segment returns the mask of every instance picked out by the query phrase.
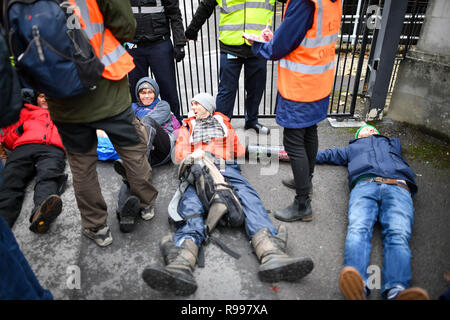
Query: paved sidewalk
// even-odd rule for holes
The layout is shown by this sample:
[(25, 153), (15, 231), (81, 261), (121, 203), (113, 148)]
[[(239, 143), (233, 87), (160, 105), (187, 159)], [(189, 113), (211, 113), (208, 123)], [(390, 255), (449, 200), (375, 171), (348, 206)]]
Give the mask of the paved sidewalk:
[[(198, 283), (197, 293), (185, 298), (162, 294), (151, 289), (142, 281), (141, 273), (148, 264), (164, 264), (157, 245), (160, 239), (171, 230), (167, 218), (167, 206), (177, 187), (177, 167), (171, 164), (153, 169), (153, 182), (159, 191), (156, 207), (156, 217), (150, 221), (140, 220), (133, 234), (123, 234), (119, 230), (115, 213), (117, 197), (121, 181), (110, 163), (99, 163), (98, 168), (100, 183), (109, 213), (108, 221), (114, 238), (113, 244), (105, 248), (100, 248), (81, 234), (80, 217), (74, 196), (70, 168), (66, 168), (69, 178), (67, 189), (63, 195), (63, 212), (46, 235), (37, 235), (29, 231), (28, 217), (32, 206), (33, 183), (28, 187), (21, 215), (13, 230), (24, 253), (43, 286), (51, 291), (56, 299), (155, 299), (218, 300), (227, 299), (250, 300), (255, 299), (280, 300), (336, 300), (343, 299), (338, 286), (338, 277), (343, 264), (343, 254), (347, 223), (348, 189), (346, 168), (326, 165), (317, 165), (313, 181), (314, 191), (312, 203), (314, 214), (313, 222), (288, 222), (289, 239), (287, 252), (293, 256), (310, 256), (316, 265), (313, 272), (298, 282), (269, 284), (260, 282), (257, 276), (258, 263), (243, 229), (217, 229), (214, 234), (242, 255), (237, 261), (212, 243), (205, 247), (205, 268), (195, 268), (194, 274)], [(420, 192), (414, 197), (415, 219), (411, 243), (413, 279), (411, 285), (423, 287), (433, 300), (446, 290), (449, 284), (444, 278), (444, 274), (450, 271), (450, 215), (449, 184), (450, 180), (449, 157), (449, 145), (403, 125), (385, 119), (377, 125), (383, 133), (401, 138), (404, 150), (409, 150), (406, 159), (416, 173)], [(293, 199), (295, 193), (281, 184), (282, 179), (291, 175), (290, 164), (285, 162), (278, 165), (242, 164), (242, 172), (259, 194), (268, 211), (287, 206)], [(344, 147), (353, 136), (356, 129), (344, 129), (332, 128), (326, 120), (319, 124), (319, 148)], [(382, 267), (382, 253), (380, 231), (375, 227), (371, 265)], [(265, 119), (261, 121), (273, 129), (269, 142), (281, 145), (281, 134), (273, 119)], [(80, 289), (70, 289), (71, 270), (80, 269)], [(264, 137), (258, 142), (255, 135), (247, 132), (247, 137), (241, 143), (268, 143)], [(429, 145), (436, 146), (440, 154), (424, 155), (419, 150), (428, 150)], [(231, 121), (239, 133), (243, 135), (243, 121), (239, 119)], [(370, 299), (380, 299), (380, 291), (375, 289)], [(279, 225), (280, 221), (273, 219), (275, 226)]]

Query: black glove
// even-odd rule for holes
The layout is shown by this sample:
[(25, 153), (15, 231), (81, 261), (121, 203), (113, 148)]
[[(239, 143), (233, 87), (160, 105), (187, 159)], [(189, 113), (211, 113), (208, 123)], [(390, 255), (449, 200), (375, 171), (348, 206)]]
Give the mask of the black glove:
[(185, 57), (185, 53), (184, 48), (183, 46), (175, 46), (174, 49), (174, 60), (175, 58), (176, 62), (180, 62)]
[(189, 29), (186, 29), (185, 33), (185, 37), (189, 40), (197, 40), (198, 32), (192, 31), (194, 30), (187, 28)]
[(21, 125), (16, 128), (16, 131), (18, 135), (22, 135), (24, 132), (23, 124)]

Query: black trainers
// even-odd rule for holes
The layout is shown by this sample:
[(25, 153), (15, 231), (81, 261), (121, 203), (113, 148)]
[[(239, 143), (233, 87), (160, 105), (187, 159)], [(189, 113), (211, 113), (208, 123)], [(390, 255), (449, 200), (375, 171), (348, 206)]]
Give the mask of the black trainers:
[(109, 227), (106, 225), (97, 230), (88, 229), (84, 228), (82, 232), (86, 236), (91, 239), (99, 246), (103, 247), (107, 246), (111, 244), (113, 240)]
[(254, 129), (259, 135), (259, 133), (267, 135), (270, 134), (270, 128), (264, 126), (259, 123), (254, 124), (256, 125), (248, 125), (246, 124), (244, 128), (245, 130), (252, 129)]
[(51, 195), (46, 199), (44, 200), (35, 212), (31, 220), (31, 224), (29, 228), (31, 231), (39, 234), (46, 233), (50, 227), (50, 225), (58, 216), (62, 210), (62, 203), (61, 198), (57, 195)]
[(140, 213), (140, 200), (135, 196), (130, 196), (121, 207), (118, 211), (119, 227), (122, 233), (127, 233), (131, 232), (134, 228), (138, 214)]

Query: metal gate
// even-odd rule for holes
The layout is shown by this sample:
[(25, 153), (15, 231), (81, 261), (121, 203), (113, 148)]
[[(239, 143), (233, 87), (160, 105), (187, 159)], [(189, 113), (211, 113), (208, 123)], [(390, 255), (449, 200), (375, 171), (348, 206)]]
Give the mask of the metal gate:
[[(360, 112), (365, 98), (370, 71), (370, 67), (378, 32), (377, 26), (379, 13), (375, 8), (383, 9), (384, 1), (378, 0), (343, 0), (343, 12), (341, 30), (336, 48), (336, 57), (335, 61), (336, 69), (333, 90), (330, 97), (329, 116), (339, 118), (354, 118)], [(215, 96), (218, 92), (219, 76), (219, 58), (220, 52), (218, 38), (219, 11), (217, 11), (206, 21), (199, 33), (198, 41), (189, 41), (185, 49), (186, 57), (180, 62), (176, 64), (177, 88), (180, 102), (181, 114), (186, 116), (190, 109), (190, 99), (199, 92), (208, 92)], [(424, 16), (428, 0), (409, 0), (396, 60), (389, 85), (389, 92), (392, 92), (395, 81), (399, 63), (405, 56), (409, 47), (417, 42)], [(277, 89), (277, 61), (267, 61), (267, 79), (264, 94), (259, 107), (259, 118), (271, 118), (275, 116), (275, 108)], [(180, 0), (180, 6), (185, 27), (190, 23), (200, 0)], [(242, 70), (236, 100), (233, 117), (240, 118), (244, 117), (244, 83)], [(274, 10), (273, 25), (274, 31), (280, 25), (284, 4), (277, 2)]]

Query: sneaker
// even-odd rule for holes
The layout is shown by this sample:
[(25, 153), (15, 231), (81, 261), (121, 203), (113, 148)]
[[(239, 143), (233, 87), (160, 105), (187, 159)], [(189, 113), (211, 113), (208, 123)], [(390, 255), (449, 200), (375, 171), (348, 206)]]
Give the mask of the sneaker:
[(244, 128), (245, 130), (252, 129), (254, 129), (259, 135), (259, 133), (267, 135), (270, 134), (270, 128), (264, 126), (259, 123), (254, 124), (256, 125), (248, 125), (246, 124)]
[(140, 202), (138, 198), (134, 196), (129, 196), (118, 212), (119, 227), (122, 233), (127, 233), (131, 232), (134, 228), (136, 220), (135, 220), (138, 215), (140, 211)]
[(430, 299), (427, 293), (424, 289), (416, 287), (405, 289), (401, 287), (395, 287), (389, 291), (387, 299), (390, 300), (396, 299), (397, 300), (430, 300)]
[(83, 234), (94, 241), (98, 246), (104, 247), (110, 245), (113, 241), (109, 227), (105, 225), (96, 231), (92, 229), (86, 229), (88, 228), (83, 229)]
[(149, 220), (153, 218), (155, 214), (153, 205), (149, 205), (148, 207), (141, 210), (141, 218), (144, 220)]
[(366, 300), (365, 287), (364, 281), (359, 273), (355, 268), (350, 266), (345, 266), (340, 273), (339, 284), (342, 293), (347, 300)]
[(44, 200), (35, 212), (31, 220), (31, 224), (29, 228), (31, 231), (39, 234), (46, 233), (50, 227), (50, 225), (58, 216), (62, 210), (62, 203), (61, 198), (57, 195), (51, 195), (46, 199)]

